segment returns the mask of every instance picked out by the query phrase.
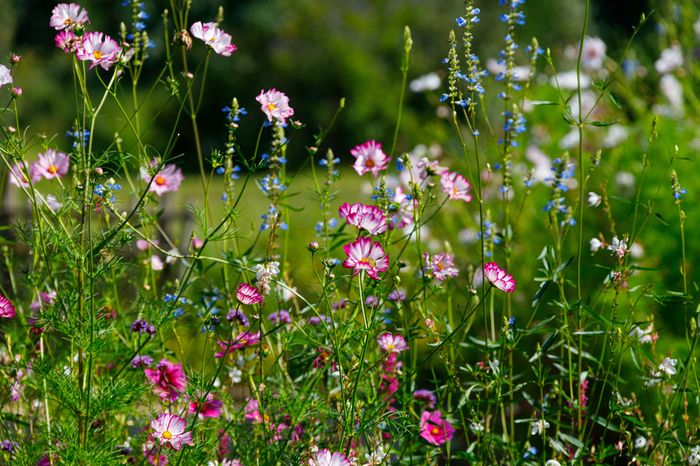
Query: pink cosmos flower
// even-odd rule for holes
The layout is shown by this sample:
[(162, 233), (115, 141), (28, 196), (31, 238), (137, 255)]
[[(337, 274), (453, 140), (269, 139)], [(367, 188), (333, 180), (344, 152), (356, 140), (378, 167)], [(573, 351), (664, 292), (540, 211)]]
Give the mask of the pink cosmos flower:
[(425, 264), (424, 271), (432, 275), (438, 282), (442, 282), (448, 278), (456, 277), (459, 273), (458, 269), (454, 267), (454, 261), (453, 256), (447, 253), (441, 253), (431, 256), (427, 253), (424, 253), (423, 258)]
[(67, 29), (72, 30), (73, 28), (83, 26), (89, 20), (87, 11), (77, 4), (73, 3), (68, 4), (62, 3), (55, 6), (52, 11), (52, 15), (49, 22), (50, 26), (57, 30), (62, 30)]
[(378, 176), (381, 171), (387, 168), (390, 158), (382, 150), (381, 144), (373, 140), (371, 140), (359, 145), (355, 146), (350, 152), (356, 159), (353, 167), (360, 176), (370, 171), (374, 177)]
[(255, 398), (251, 398), (247, 403), (244, 409), (244, 418), (248, 421), (255, 423), (262, 423), (264, 419), (263, 418), (259, 410), (258, 402)]
[(263, 302), (264, 298), (258, 289), (249, 284), (245, 283), (241, 283), (238, 288), (236, 294), (236, 298), (240, 303), (249, 305), (261, 303)]
[(332, 452), (327, 449), (319, 449), (308, 461), (308, 466), (351, 466), (351, 463), (344, 454), (337, 452)]
[(153, 431), (150, 435), (151, 440), (158, 440), (161, 446), (169, 447), (175, 450), (181, 450), (184, 445), (193, 445), (192, 436), (191, 432), (184, 432), (187, 427), (187, 422), (182, 418), (176, 415), (167, 413), (162, 413), (155, 419), (150, 422), (150, 426)]
[(187, 382), (182, 364), (173, 363), (163, 358), (154, 369), (146, 368), (144, 371), (146, 376), (153, 386), (154, 393), (159, 396), (164, 400), (167, 399), (171, 401), (176, 401), (180, 394), (185, 391)]
[(339, 209), (339, 217), (345, 219), (347, 223), (360, 229), (365, 229), (372, 235), (380, 234), (387, 231), (388, 227), (384, 213), (377, 206), (366, 205), (362, 203), (356, 203), (351, 205), (347, 203), (343, 203)]
[(409, 349), (409, 348), (403, 336), (399, 335), (393, 335), (387, 332), (382, 334), (377, 337), (377, 342), (383, 352), (390, 353), (398, 353)]
[(12, 318), (16, 315), (16, 311), (14, 306), (11, 301), (2, 295), (0, 295), (0, 317), (5, 318)]
[(421, 431), (420, 436), (424, 438), (427, 442), (433, 445), (438, 446), (451, 439), (455, 431), (451, 424), (447, 420), (443, 419), (440, 411), (438, 410), (432, 412), (424, 411), (421, 416), (420, 427)]
[(512, 276), (508, 274), (494, 262), (489, 262), (484, 265), (484, 275), (491, 284), (497, 288), (507, 293), (515, 292), (516, 282)]
[(188, 410), (189, 414), (194, 414), (199, 410), (198, 414), (200, 418), (217, 418), (221, 415), (223, 403), (221, 400), (217, 400), (212, 393), (209, 393), (204, 402), (200, 404), (199, 400), (192, 401), (189, 405)]
[(107, 71), (113, 64), (118, 62), (122, 50), (118, 43), (109, 36), (99, 32), (90, 32), (85, 34), (80, 47), (77, 51), (76, 56), (79, 60), (93, 62), (90, 66), (91, 69), (98, 65)]
[(56, 47), (60, 48), (66, 53), (72, 53), (78, 51), (82, 46), (82, 37), (78, 37), (72, 30), (66, 29), (56, 34), (54, 39)]
[(231, 341), (226, 341), (218, 340), (217, 343), (224, 351), (214, 353), (216, 358), (222, 358), (234, 351), (242, 348), (255, 345), (260, 342), (260, 332), (253, 333), (249, 332), (242, 332)]
[(13, 81), (10, 68), (0, 64), (0, 87), (1, 87), (6, 84), (11, 84)]
[(11, 168), (9, 172), (9, 182), (18, 187), (29, 188), (29, 172), (30, 170), (28, 164), (24, 161), (16, 162)]
[(237, 50), (236, 45), (231, 43), (232, 37), (222, 30), (213, 22), (203, 23), (199, 21), (191, 26), (190, 31), (194, 37), (201, 40), (218, 54), (227, 57), (231, 56), (232, 53)]
[[(149, 191), (154, 192), (159, 196), (167, 192), (173, 192), (178, 190), (182, 181), (185, 179), (180, 168), (173, 164), (167, 164), (157, 173), (152, 178), (153, 180), (150, 185)], [(142, 167), (141, 170), (141, 176), (143, 180), (147, 182), (151, 181), (151, 177), (146, 168)], [(156, 160), (152, 160), (149, 165), (153, 168), (158, 167), (158, 163)]]
[(360, 237), (355, 241), (342, 246), (348, 258), (343, 263), (344, 268), (353, 268), (355, 276), (362, 270), (366, 270), (368, 275), (375, 280), (379, 280), (378, 273), (388, 270), (388, 257), (379, 242), (372, 243), (371, 239), (364, 237)]
[(441, 174), (441, 183), (442, 191), (447, 194), (449, 199), (456, 200), (464, 200), (465, 202), (469, 202), (473, 199), (469, 193), (471, 186), (467, 180), (461, 175), (455, 172), (450, 172), (446, 171)]
[(294, 115), (294, 110), (289, 105), (289, 98), (283, 93), (273, 88), (267, 91), (262, 90), (256, 99), (261, 105), (261, 109), (266, 115), (270, 122), (276, 120), (285, 125), (286, 119)]
[(68, 155), (62, 152), (59, 152), (48, 148), (46, 152), (39, 154), (37, 161), (30, 166), (30, 173), (33, 182), (37, 182), (42, 178), (48, 179), (48, 180), (61, 177), (67, 174), (70, 164), (70, 159)]

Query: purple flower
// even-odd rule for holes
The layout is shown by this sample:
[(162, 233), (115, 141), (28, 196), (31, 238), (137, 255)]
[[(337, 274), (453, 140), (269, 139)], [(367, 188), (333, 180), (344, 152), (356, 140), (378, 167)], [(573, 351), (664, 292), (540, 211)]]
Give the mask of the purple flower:
[(130, 364), (132, 368), (137, 369), (140, 367), (147, 367), (149, 366), (153, 363), (154, 359), (147, 355), (136, 355), (132, 360)]
[(231, 309), (227, 315), (227, 320), (230, 322), (236, 320), (243, 326), (247, 327), (250, 325), (249, 321), (247, 317), (243, 311), (238, 309)]
[(279, 311), (271, 313), (268, 318), (272, 324), (282, 324), (282, 323), (286, 324), (291, 323), (291, 318), (289, 312), (285, 310), (279, 310)]
[(131, 328), (132, 332), (136, 333), (145, 334), (152, 336), (156, 333), (156, 329), (153, 325), (142, 319), (137, 319), (131, 324)]

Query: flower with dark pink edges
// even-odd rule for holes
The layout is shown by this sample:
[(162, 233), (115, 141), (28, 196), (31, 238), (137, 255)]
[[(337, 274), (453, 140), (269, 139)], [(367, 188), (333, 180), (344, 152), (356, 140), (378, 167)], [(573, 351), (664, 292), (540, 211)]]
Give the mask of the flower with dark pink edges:
[(203, 23), (199, 21), (193, 24), (190, 28), (190, 31), (194, 37), (200, 39), (208, 46), (212, 48), (214, 52), (222, 56), (228, 57), (237, 50), (236, 45), (231, 42), (231, 36), (222, 30), (213, 22)]
[(309, 466), (350, 466), (352, 464), (344, 454), (337, 452), (332, 452), (327, 449), (320, 449), (309, 458), (308, 463)]
[(381, 209), (375, 206), (362, 204), (358, 202), (353, 204), (343, 203), (339, 209), (339, 217), (346, 220), (348, 224), (367, 231), (372, 235), (381, 234), (388, 230), (388, 225), (384, 214)]
[(158, 364), (155, 369), (146, 368), (144, 371), (147, 378), (153, 386), (154, 393), (159, 396), (164, 400), (174, 401), (177, 400), (180, 394), (185, 391), (187, 383), (186, 376), (182, 364), (173, 363), (163, 358)]
[(198, 413), (199, 418), (217, 418), (221, 416), (223, 403), (221, 400), (217, 400), (212, 393), (209, 393), (204, 401), (197, 400), (190, 402), (188, 409), (188, 414), (193, 414)]
[(241, 283), (238, 288), (236, 293), (236, 297), (239, 302), (243, 304), (250, 305), (261, 303), (263, 302), (264, 298), (258, 289), (247, 283)]
[(28, 164), (24, 161), (17, 162), (10, 168), (9, 175), (9, 182), (16, 186), (20, 188), (27, 188), (30, 186), (29, 179), (30, 175), (29, 174), (30, 169)]
[(441, 174), (441, 178), (440, 180), (442, 191), (447, 194), (449, 199), (456, 200), (464, 200), (465, 202), (469, 202), (473, 199), (470, 193), (471, 187), (470, 183), (461, 175), (455, 172), (446, 171)]
[(376, 141), (371, 140), (356, 146), (350, 151), (351, 155), (355, 157), (355, 161), (353, 167), (357, 173), (361, 176), (370, 171), (374, 177), (378, 176), (380, 172), (388, 167), (388, 163), (391, 159), (382, 151), (382, 145)]
[(512, 276), (506, 273), (506, 271), (499, 267), (497, 263), (493, 262), (490, 262), (485, 264), (483, 269), (485, 278), (495, 287), (507, 293), (515, 292), (516, 282)]
[(267, 116), (269, 122), (278, 121), (282, 124), (286, 124), (286, 119), (294, 115), (294, 111), (289, 105), (289, 98), (283, 93), (273, 88), (266, 91), (262, 89), (256, 100), (260, 103), (262, 112)]
[(0, 317), (5, 318), (11, 318), (15, 317), (16, 313), (15, 307), (11, 301), (2, 295), (0, 295)]
[(88, 32), (83, 38), (81, 45), (77, 50), (76, 57), (82, 61), (91, 61), (90, 69), (98, 65), (107, 71), (111, 66), (119, 61), (120, 55), (122, 50), (118, 43), (109, 36), (101, 32)]
[(62, 3), (57, 5), (53, 8), (49, 23), (51, 27), (59, 31), (67, 29), (71, 30), (76, 27), (82, 27), (85, 23), (89, 22), (89, 19), (87, 11), (79, 5), (75, 3)]
[(454, 260), (453, 256), (447, 253), (440, 253), (432, 256), (428, 253), (424, 253), (424, 272), (430, 274), (433, 278), (439, 282), (442, 282), (448, 278), (456, 277), (459, 273), (458, 269), (454, 267)]
[(191, 432), (185, 432), (188, 423), (182, 418), (174, 414), (163, 413), (149, 423), (152, 430), (150, 437), (152, 441), (158, 441), (161, 446), (171, 448), (175, 450), (181, 450), (184, 445), (193, 445), (192, 436)]
[(215, 358), (221, 358), (225, 357), (232, 352), (239, 349), (258, 344), (260, 341), (260, 332), (253, 333), (251, 332), (242, 332), (231, 341), (226, 341), (218, 340), (217, 343), (223, 350), (215, 353)]
[(348, 258), (343, 262), (343, 266), (354, 270), (353, 275), (357, 275), (362, 270), (366, 271), (369, 276), (375, 280), (379, 279), (378, 273), (388, 271), (388, 261), (389, 259), (384, 250), (379, 242), (372, 242), (372, 240), (366, 237), (361, 237), (356, 240), (343, 246), (344, 251)]
[(377, 342), (382, 351), (386, 353), (398, 353), (409, 349), (409, 348), (403, 336), (401, 335), (394, 335), (387, 332), (382, 334), (377, 337)]
[(430, 444), (437, 446), (441, 445), (450, 440), (455, 432), (455, 430), (447, 420), (443, 419), (440, 410), (437, 410), (432, 412), (426, 411), (422, 413), (420, 424), (420, 436), (426, 440)]
[[(159, 196), (160, 196), (167, 192), (173, 192), (178, 190), (184, 177), (180, 168), (173, 164), (167, 164), (160, 169), (155, 175), (151, 176), (146, 168), (141, 168), (141, 176), (143, 180), (150, 183), (149, 191), (154, 192)], [(153, 159), (150, 163), (151, 168), (154, 168), (158, 166), (158, 162)]]
[(55, 45), (66, 53), (72, 53), (76, 52), (81, 47), (82, 43), (82, 37), (78, 37), (72, 30), (66, 29), (56, 34), (54, 39)]
[(43, 153), (39, 154), (37, 161), (30, 166), (30, 174), (33, 182), (36, 182), (43, 178), (50, 180), (55, 178), (59, 178), (67, 174), (70, 164), (70, 157), (66, 154), (52, 149), (48, 149)]

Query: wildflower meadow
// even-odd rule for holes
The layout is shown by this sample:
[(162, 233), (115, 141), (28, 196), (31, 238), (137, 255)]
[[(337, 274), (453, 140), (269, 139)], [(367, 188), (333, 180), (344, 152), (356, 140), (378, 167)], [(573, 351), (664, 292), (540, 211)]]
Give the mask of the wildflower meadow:
[[(283, 79), (252, 94), (209, 84), (214, 73), (233, 74), (251, 64), (239, 58), (243, 32), (225, 27), (223, 7), (198, 17), (189, 0), (121, 2), (121, 17), (95, 15), (101, 2), (47, 3), (32, 11), (53, 39), (42, 46), (59, 58), (55, 67), (33, 60), (37, 75), (66, 74), (55, 97), (70, 96), (62, 133), (53, 134), (24, 116), (34, 97), (23, 47), (0, 59), (0, 429), (0, 464), (15, 465), (511, 465), (700, 465), (700, 381), (697, 368), (700, 311), (695, 263), (700, 258), (697, 157), (700, 146), (700, 4), (687, 0), (664, 2), (639, 18), (614, 47), (592, 33), (588, 0), (573, 43), (544, 44), (526, 34), (529, 5), (524, 0), (466, 1), (444, 28), (442, 55), (432, 57), (432, 73), (416, 74), (412, 58), (422, 43), (408, 25), (395, 31), (393, 78), (396, 95), (369, 91), (376, 106), (391, 114), (392, 130), (380, 131), (366, 121), (368, 137), (339, 143), (333, 135), (353, 104), (353, 95), (339, 95), (327, 121), (306, 121), (299, 116), (316, 104), (289, 91)], [(487, 57), (476, 44), (485, 29), (498, 30), (497, 53)], [(409, 146), (408, 118), (434, 135)]]

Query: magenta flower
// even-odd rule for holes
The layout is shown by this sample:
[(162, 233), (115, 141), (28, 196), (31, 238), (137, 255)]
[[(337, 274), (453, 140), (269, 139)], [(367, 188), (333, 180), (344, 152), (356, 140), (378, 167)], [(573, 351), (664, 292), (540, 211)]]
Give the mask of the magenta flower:
[(28, 164), (24, 161), (16, 162), (11, 168), (9, 172), (9, 182), (18, 187), (28, 188), (30, 184), (29, 183), (29, 172), (30, 170)]
[(362, 203), (356, 203), (351, 205), (347, 203), (343, 203), (339, 209), (339, 217), (345, 219), (348, 224), (367, 231), (372, 235), (380, 234), (387, 231), (388, 227), (384, 213), (377, 206), (366, 205)]
[(255, 398), (251, 398), (247, 403), (244, 409), (244, 418), (248, 421), (255, 423), (262, 423), (264, 419), (263, 418), (259, 410), (258, 402)]
[(57, 30), (62, 30), (67, 29), (71, 30), (76, 27), (81, 27), (89, 20), (87, 11), (77, 4), (73, 3), (68, 4), (62, 3), (55, 6), (52, 11), (52, 15), (49, 22), (50, 26)]
[(236, 293), (236, 297), (239, 302), (243, 304), (249, 305), (261, 303), (263, 302), (264, 298), (258, 289), (249, 284), (245, 283), (241, 283), (238, 288)]
[[(149, 188), (149, 192), (154, 192), (159, 196), (167, 192), (173, 192), (178, 190), (184, 177), (180, 168), (173, 164), (168, 164), (161, 168), (162, 169), (152, 177), (152, 181)], [(142, 167), (141, 170), (141, 176), (143, 180), (147, 182), (151, 181), (151, 177), (146, 168)], [(153, 168), (158, 167), (158, 163), (156, 160), (152, 160), (149, 165)]]
[(439, 283), (449, 278), (456, 277), (459, 273), (458, 269), (454, 267), (454, 261), (453, 256), (447, 253), (441, 253), (431, 256), (428, 253), (424, 253), (423, 257), (425, 265), (424, 268), (424, 272), (431, 274)]
[(386, 353), (398, 353), (409, 349), (409, 348), (403, 336), (399, 335), (393, 335), (387, 332), (382, 334), (377, 337), (377, 342), (382, 351)]
[(77, 51), (76, 56), (79, 60), (93, 62), (90, 66), (91, 69), (98, 65), (107, 70), (114, 64), (118, 62), (122, 50), (118, 43), (109, 36), (99, 32), (88, 32), (84, 37), (81, 46)]
[(155, 419), (150, 422), (150, 426), (153, 431), (150, 435), (151, 441), (158, 440), (161, 446), (169, 447), (175, 450), (181, 450), (184, 445), (193, 445), (192, 436), (191, 432), (184, 432), (187, 427), (187, 422), (182, 418), (176, 415), (167, 413), (162, 413)]
[(33, 182), (37, 182), (42, 178), (49, 179), (59, 178), (67, 174), (70, 164), (70, 159), (68, 155), (62, 152), (59, 152), (48, 148), (46, 152), (39, 154), (37, 161), (32, 164), (30, 168), (30, 174)]
[(16, 315), (16, 311), (14, 306), (11, 301), (2, 295), (0, 295), (0, 317), (5, 318), (12, 318)]
[(13, 81), (13, 77), (12, 77), (10, 68), (0, 64), (0, 87), (1, 87), (6, 84), (11, 84)]
[(268, 121), (272, 122), (276, 120), (285, 125), (286, 119), (294, 115), (294, 110), (289, 105), (289, 98), (283, 93), (273, 88), (267, 91), (262, 90), (256, 99), (261, 105), (261, 110), (266, 114)]
[(231, 43), (232, 37), (222, 30), (213, 22), (203, 23), (199, 21), (191, 26), (190, 31), (194, 37), (202, 40), (205, 44), (213, 49), (217, 54), (228, 57), (237, 50), (236, 45)]
[(379, 242), (372, 243), (371, 239), (364, 237), (360, 237), (355, 241), (342, 246), (348, 258), (343, 263), (343, 267), (355, 269), (353, 275), (357, 275), (362, 270), (366, 270), (368, 275), (375, 280), (379, 280), (378, 272), (385, 272), (388, 268), (388, 257)]
[(221, 415), (223, 403), (221, 400), (215, 399), (213, 394), (209, 393), (203, 403), (200, 403), (198, 399), (190, 403), (188, 409), (189, 414), (195, 414), (199, 409), (199, 418), (217, 418)]
[(353, 166), (357, 173), (361, 176), (370, 171), (374, 177), (378, 176), (381, 171), (387, 168), (390, 158), (382, 150), (381, 144), (373, 140), (371, 140), (356, 146), (349, 152), (355, 157), (355, 162)]
[(449, 199), (456, 200), (464, 200), (465, 202), (469, 202), (473, 199), (469, 193), (471, 186), (467, 180), (461, 175), (455, 172), (444, 171), (441, 175), (441, 183), (442, 191), (448, 195)]
[(451, 439), (455, 431), (451, 424), (447, 420), (443, 419), (440, 411), (438, 410), (432, 412), (424, 411), (421, 416), (420, 427), (421, 431), (420, 436), (424, 438), (427, 442), (433, 445), (438, 446)]
[(351, 463), (344, 454), (337, 452), (332, 452), (327, 449), (319, 449), (308, 461), (308, 466), (351, 466)]
[(234, 351), (242, 348), (255, 345), (260, 342), (260, 332), (253, 333), (249, 332), (242, 332), (231, 341), (226, 341), (218, 340), (217, 343), (224, 351), (214, 353), (216, 358), (222, 358)]
[(56, 34), (54, 39), (56, 47), (60, 48), (66, 53), (72, 53), (78, 51), (82, 46), (82, 38), (77, 36), (72, 30), (66, 29)]
[(153, 386), (154, 393), (159, 396), (164, 400), (167, 399), (171, 401), (176, 401), (180, 394), (185, 391), (187, 382), (182, 364), (173, 363), (163, 358), (154, 369), (144, 368), (145, 375)]
[(507, 293), (515, 292), (516, 282), (512, 276), (508, 274), (494, 262), (489, 262), (484, 265), (484, 275), (491, 284), (497, 288)]

